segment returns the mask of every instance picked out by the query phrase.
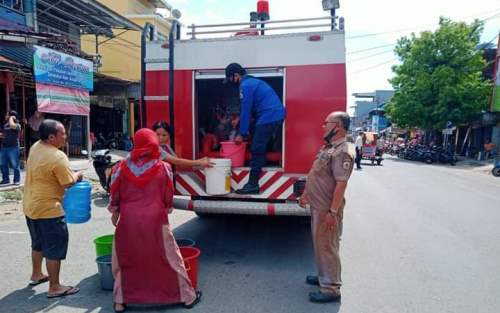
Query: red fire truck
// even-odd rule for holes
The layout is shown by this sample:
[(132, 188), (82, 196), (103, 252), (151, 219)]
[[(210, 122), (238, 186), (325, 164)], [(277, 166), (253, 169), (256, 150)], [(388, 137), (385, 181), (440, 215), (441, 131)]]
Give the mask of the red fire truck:
[[(222, 196), (209, 196), (205, 190), (205, 176), (202, 170), (176, 169), (175, 184), (177, 195), (174, 202), (176, 208), (195, 211), (199, 215), (214, 213), (269, 215), (309, 215), (308, 211), (298, 207), (297, 198), (303, 188), (306, 176), (319, 149), (323, 143), (323, 121), (330, 111), (346, 111), (346, 86), (345, 41), (343, 19), (335, 16), (335, 1), (323, 1), (323, 5), (331, 12), (328, 17), (275, 21), (267, 20), (265, 1), (259, 1), (259, 9), (264, 12), (251, 13), (251, 22), (215, 25), (190, 25), (189, 39), (180, 39), (180, 33), (175, 24), (169, 41), (145, 41), (143, 53), (143, 86), (144, 114), (147, 126), (151, 127), (157, 120), (165, 120), (173, 126), (174, 138), (174, 148), (179, 157), (195, 159), (205, 156), (217, 157), (216, 145), (210, 141), (210, 134), (217, 131), (217, 122), (225, 108), (239, 106), (239, 91), (235, 87), (223, 84), (224, 70), (229, 63), (238, 62), (252, 75), (267, 82), (278, 94), (286, 108), (286, 118), (281, 132), (275, 136), (269, 147), (268, 162), (259, 179), (260, 195), (238, 195), (234, 193)], [(248, 181), (249, 167), (232, 168), (231, 183), (232, 191), (239, 189)]]

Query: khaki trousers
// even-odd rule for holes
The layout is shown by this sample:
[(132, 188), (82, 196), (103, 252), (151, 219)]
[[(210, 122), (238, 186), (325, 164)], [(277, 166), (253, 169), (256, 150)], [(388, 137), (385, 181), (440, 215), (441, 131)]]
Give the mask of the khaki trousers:
[(315, 260), (318, 270), (318, 275), (320, 286), (320, 290), (325, 293), (329, 293), (338, 294), (342, 283), (341, 278), (341, 263), (339, 251), (339, 245), (342, 232), (343, 206), (335, 216), (336, 224), (331, 231), (325, 225), (325, 218), (329, 211), (325, 210), (320, 210), (315, 208), (311, 208), (311, 224), (313, 244), (314, 248)]

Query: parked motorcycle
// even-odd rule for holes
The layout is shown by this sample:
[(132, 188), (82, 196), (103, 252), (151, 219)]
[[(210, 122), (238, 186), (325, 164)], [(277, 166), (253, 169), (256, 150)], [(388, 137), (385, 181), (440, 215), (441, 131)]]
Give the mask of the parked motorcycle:
[[(109, 193), (110, 182), (111, 178), (111, 173), (113, 166), (118, 162), (113, 162), (110, 154), (110, 150), (106, 149), (101, 149), (92, 152), (91, 156), (93, 160), (93, 166), (96, 173), (99, 179), (100, 184), (105, 191)], [(82, 151), (82, 155), (88, 155), (88, 151)]]
[(494, 168), (492, 170), (492, 174), (496, 177), (500, 177), (500, 156), (496, 156), (498, 157), (495, 157)]

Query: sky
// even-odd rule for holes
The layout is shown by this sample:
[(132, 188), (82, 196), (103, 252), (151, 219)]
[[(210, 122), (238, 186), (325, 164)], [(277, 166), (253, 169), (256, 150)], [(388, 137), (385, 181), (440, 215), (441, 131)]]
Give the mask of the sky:
[[(440, 15), (456, 21), (470, 22), (476, 19), (486, 20), (481, 42), (491, 42), (496, 45), (500, 27), (500, 0), (476, 0), (471, 2), (452, 0), (380, 0), (376, 1), (364, 0), (340, 0), (340, 8), (336, 14), (345, 18), (348, 107), (350, 112), (355, 101), (352, 93), (392, 89), (388, 81), (393, 75), (391, 67), (399, 62), (393, 51), (398, 39), (414, 32), (418, 35), (421, 31), (437, 29)], [(182, 15), (180, 20), (184, 25), (197, 24), (216, 24), (248, 21), (250, 11), (256, 10), (257, 0), (167, 0), (171, 5), (181, 11)], [(320, 17), (329, 15), (322, 8), (321, 0), (269, 0), (271, 20), (275, 20), (299, 18)], [(188, 31), (184, 28), (183, 36)]]

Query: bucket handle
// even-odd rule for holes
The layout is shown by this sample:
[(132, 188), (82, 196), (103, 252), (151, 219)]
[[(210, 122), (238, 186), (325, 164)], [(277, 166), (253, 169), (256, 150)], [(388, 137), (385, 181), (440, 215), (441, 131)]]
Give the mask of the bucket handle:
[(185, 266), (186, 272), (191, 270), (191, 267), (189, 263), (185, 261), (184, 260), (184, 264)]

